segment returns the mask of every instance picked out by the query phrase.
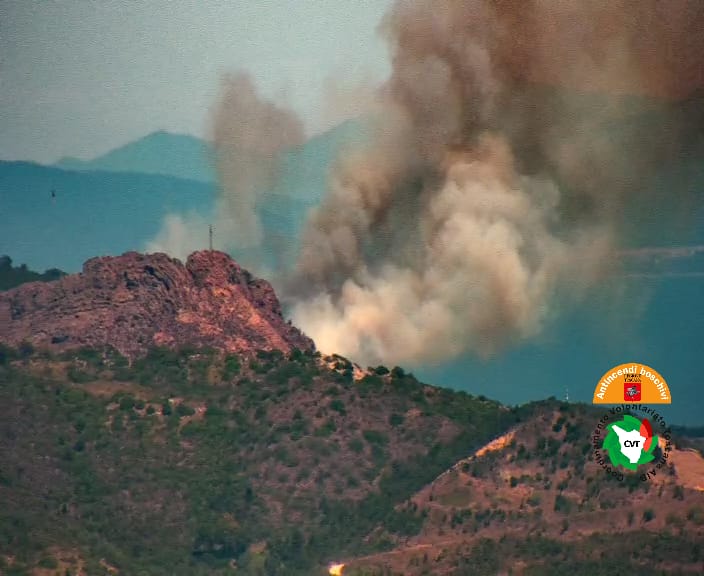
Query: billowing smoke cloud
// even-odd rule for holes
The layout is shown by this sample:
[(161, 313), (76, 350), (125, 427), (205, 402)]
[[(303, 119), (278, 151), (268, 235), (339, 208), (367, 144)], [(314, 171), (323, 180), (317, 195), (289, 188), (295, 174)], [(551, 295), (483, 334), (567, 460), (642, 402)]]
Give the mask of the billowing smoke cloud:
[[(247, 265), (256, 266), (264, 246), (262, 228), (257, 209), (258, 198), (273, 187), (279, 173), (281, 152), (304, 142), (303, 124), (293, 112), (261, 97), (248, 74), (227, 75), (222, 81), (221, 96), (214, 110), (212, 136), (219, 181), (219, 193), (211, 222), (215, 228), (218, 248), (232, 251)], [(166, 217), (160, 233), (147, 246), (147, 251), (163, 251), (179, 257), (184, 257), (194, 250), (207, 246), (207, 226), (204, 216), (194, 214), (183, 216), (173, 214)]]
[(630, 2), (619, 0), (586, 2), (474, 0), (440, 1), (397, 2), (381, 27), (392, 47), (393, 72), (382, 92), (375, 139), (365, 148), (341, 157), (331, 179), (330, 192), (309, 220), (290, 290), (294, 319), (323, 350), (345, 354), (362, 363), (436, 361), (469, 350), (486, 355), (513, 341), (536, 334), (550, 315), (555, 296), (582, 292), (598, 279), (628, 226), (627, 217), (637, 218), (660, 200), (648, 197), (643, 186), (655, 168), (662, 168), (689, 148), (693, 134), (701, 134), (703, 114), (680, 113), (672, 102), (704, 86), (704, 3), (681, 0)]
[(319, 117), (316, 122), (316, 132), (322, 132), (332, 129), (350, 119), (359, 119), (373, 115), (377, 107), (377, 94), (379, 81), (374, 80), (372, 76), (368, 74), (355, 78), (347, 78), (341, 79), (333, 77), (328, 78), (323, 82), (319, 112)]

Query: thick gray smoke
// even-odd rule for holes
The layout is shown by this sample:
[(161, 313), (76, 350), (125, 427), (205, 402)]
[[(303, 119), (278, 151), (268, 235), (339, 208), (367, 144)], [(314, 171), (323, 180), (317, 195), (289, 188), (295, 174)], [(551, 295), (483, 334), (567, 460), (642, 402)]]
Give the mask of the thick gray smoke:
[(641, 183), (687, 148), (690, 134), (701, 133), (702, 117), (683, 117), (668, 111), (669, 101), (683, 98), (704, 85), (704, 3), (673, 0), (568, 2), (479, 0), (397, 2), (381, 26), (392, 48), (393, 72), (380, 94), (382, 108), (372, 144), (342, 157), (332, 175), (329, 193), (308, 222), (290, 293), (294, 319), (323, 351), (340, 352), (362, 363), (436, 361), (471, 349), (484, 356), (511, 342), (536, 334), (551, 315), (555, 296), (584, 291), (599, 278), (622, 235), (625, 214), (639, 215), (633, 204), (650, 205)]

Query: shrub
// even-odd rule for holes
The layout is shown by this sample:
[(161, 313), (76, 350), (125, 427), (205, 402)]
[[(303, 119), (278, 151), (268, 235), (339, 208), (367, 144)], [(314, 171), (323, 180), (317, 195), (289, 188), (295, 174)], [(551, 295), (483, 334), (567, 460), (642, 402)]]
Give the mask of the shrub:
[(693, 507), (688, 510), (686, 516), (687, 520), (697, 525), (704, 525), (704, 510), (700, 507)]
[(357, 386), (358, 393), (364, 398), (368, 393), (372, 391), (381, 390), (383, 386), (383, 381), (376, 375), (365, 375), (359, 382)]
[(263, 360), (268, 361), (279, 362), (283, 357), (283, 352), (277, 349), (269, 350), (260, 350), (262, 349), (256, 351), (257, 358)]
[(568, 422), (566, 425), (566, 432), (564, 442), (568, 444), (575, 444), (584, 438), (584, 435), (578, 426)]
[[(179, 417), (188, 416), (195, 414), (195, 410), (193, 408), (182, 402), (177, 405), (176, 409), (176, 413)], [(207, 410), (210, 411), (210, 408)]]
[(330, 408), (334, 410), (343, 415), (346, 414), (345, 406), (341, 399), (334, 399), (330, 404)]
[(19, 345), (17, 350), (20, 358), (25, 359), (30, 357), (35, 351), (34, 346), (28, 341), (22, 341)]
[(565, 514), (569, 514), (572, 508), (572, 502), (561, 494), (558, 494), (555, 499), (554, 508), (555, 512), (560, 512)]
[(371, 454), (373, 463), (377, 467), (381, 467), (386, 463), (387, 457), (386, 453), (384, 449), (381, 445), (375, 444), (371, 446)]
[(70, 366), (67, 371), (67, 375), (70, 381), (77, 383), (83, 383), (92, 381), (94, 378), (91, 374), (80, 369), (74, 366)]
[(10, 347), (0, 343), (0, 365), (5, 365), (9, 363), (9, 362), (17, 357), (16, 351)]
[(54, 570), (58, 568), (58, 563), (56, 559), (52, 557), (44, 557), (37, 563), (40, 568), (50, 569)]
[(258, 374), (265, 374), (269, 371), (269, 366), (256, 361), (253, 359), (249, 361), (249, 366), (251, 370)]
[(405, 418), (403, 415), (396, 413), (392, 413), (389, 418), (389, 424), (394, 427), (402, 425), (404, 422)]
[(288, 359), (293, 362), (299, 362), (304, 361), (306, 357), (304, 353), (298, 348), (293, 348), (290, 353)]
[(275, 453), (275, 458), (284, 465), (288, 467), (297, 467), (299, 463), (298, 457), (289, 450), (286, 446), (281, 445), (276, 448)]
[(363, 436), (368, 443), (373, 445), (377, 445), (384, 444), (388, 442), (388, 438), (386, 434), (382, 432), (374, 430), (363, 430)]
[(401, 379), (405, 377), (405, 372), (401, 367), (395, 366), (391, 371), (391, 376), (398, 379)]
[(649, 508), (644, 510), (643, 515), (643, 521), (647, 523), (648, 522), (652, 521), (655, 517), (655, 513), (653, 509)]
[(80, 348), (74, 353), (76, 358), (83, 360), (95, 366), (100, 366), (102, 363), (102, 355), (100, 351), (96, 349), (89, 347), (85, 346)]
[(324, 437), (330, 436), (337, 429), (335, 423), (332, 419), (328, 419), (322, 426), (315, 430), (315, 436)]
[[(212, 405), (208, 406), (205, 412), (205, 418), (221, 418), (227, 416), (228, 413), (222, 408), (216, 405)], [(195, 412), (192, 408), (191, 415)]]
[(133, 409), (135, 405), (135, 400), (131, 395), (126, 395), (121, 398), (119, 404), (119, 409), (123, 411), (127, 411)]
[(301, 417), (297, 418), (294, 415), (294, 419), (290, 429), (291, 431), (290, 438), (293, 440), (297, 440), (304, 436), (304, 435), (308, 434), (308, 422)]
[(353, 439), (349, 441), (348, 446), (353, 452), (357, 453), (361, 453), (364, 449), (364, 444), (360, 438), (353, 438)]
[(552, 428), (553, 432), (558, 433), (561, 431), (566, 421), (566, 417), (560, 416)]
[(682, 518), (673, 513), (669, 513), (666, 518), (666, 523), (671, 526), (680, 527), (684, 524)]

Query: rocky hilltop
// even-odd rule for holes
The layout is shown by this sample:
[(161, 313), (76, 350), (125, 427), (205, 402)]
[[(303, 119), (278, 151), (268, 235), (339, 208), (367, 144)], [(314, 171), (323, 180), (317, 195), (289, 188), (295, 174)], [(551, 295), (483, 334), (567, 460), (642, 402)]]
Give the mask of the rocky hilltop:
[(270, 284), (251, 275), (226, 254), (218, 251), (201, 251), (191, 254), (185, 264), (164, 254), (143, 255), (132, 251), (117, 257), (97, 257), (85, 262), (82, 273), (67, 276), (50, 283), (32, 282), (0, 294), (0, 341), (13, 346), (26, 341), (37, 347), (61, 350), (86, 346), (92, 347), (110, 345), (126, 356), (133, 358), (141, 355), (154, 345), (174, 347), (185, 346), (207, 346), (235, 353), (245, 353), (257, 350), (314, 350), (313, 341), (283, 319), (280, 303)]

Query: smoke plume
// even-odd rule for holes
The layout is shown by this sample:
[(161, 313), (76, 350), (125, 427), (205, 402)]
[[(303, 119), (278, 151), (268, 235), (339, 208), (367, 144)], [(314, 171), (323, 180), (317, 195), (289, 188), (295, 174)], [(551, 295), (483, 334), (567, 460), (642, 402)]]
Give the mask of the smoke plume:
[(483, 0), (396, 2), (380, 28), (391, 44), (393, 74), (380, 92), (375, 137), (370, 144), (340, 158), (331, 177), (329, 193), (309, 220), (288, 294), (293, 304), (293, 317), (322, 350), (343, 353), (362, 363), (437, 361), (469, 350), (485, 356), (512, 342), (537, 334), (553, 312), (552, 303), (566, 294), (577, 295), (600, 278), (631, 217), (644, 221), (661, 199), (648, 197), (643, 185), (653, 173), (689, 150), (694, 135), (702, 134), (702, 113), (684, 112), (674, 103), (704, 86), (704, 4), (696, 1), (615, 0), (586, 2)]
[(198, 213), (192, 213), (185, 215), (170, 213), (165, 216), (160, 229), (155, 238), (146, 243), (145, 250), (148, 253), (164, 252), (185, 262), (187, 258), (192, 252), (204, 249), (208, 244), (208, 221)]
[(260, 245), (262, 241), (262, 232), (256, 209), (257, 194), (267, 191), (275, 183), (279, 168), (279, 155), (286, 149), (302, 143), (304, 139), (303, 125), (294, 113), (261, 98), (258, 94), (250, 78), (243, 74), (226, 77), (223, 83), (222, 96), (214, 114), (214, 141), (221, 193), (219, 212), (222, 216), (220, 227), (226, 238), (238, 248), (246, 248)]
[[(257, 209), (258, 198), (273, 187), (279, 174), (281, 152), (304, 142), (304, 127), (295, 113), (261, 97), (248, 74), (227, 75), (222, 82), (220, 98), (215, 107), (213, 117), (212, 136), (219, 187), (213, 215), (209, 222), (214, 224), (218, 249), (233, 251), (244, 264), (256, 266), (265, 242)], [(207, 222), (204, 216), (193, 214), (184, 217), (174, 214), (167, 216), (157, 237), (147, 244), (147, 251), (163, 251), (183, 258), (193, 251), (207, 246)]]

